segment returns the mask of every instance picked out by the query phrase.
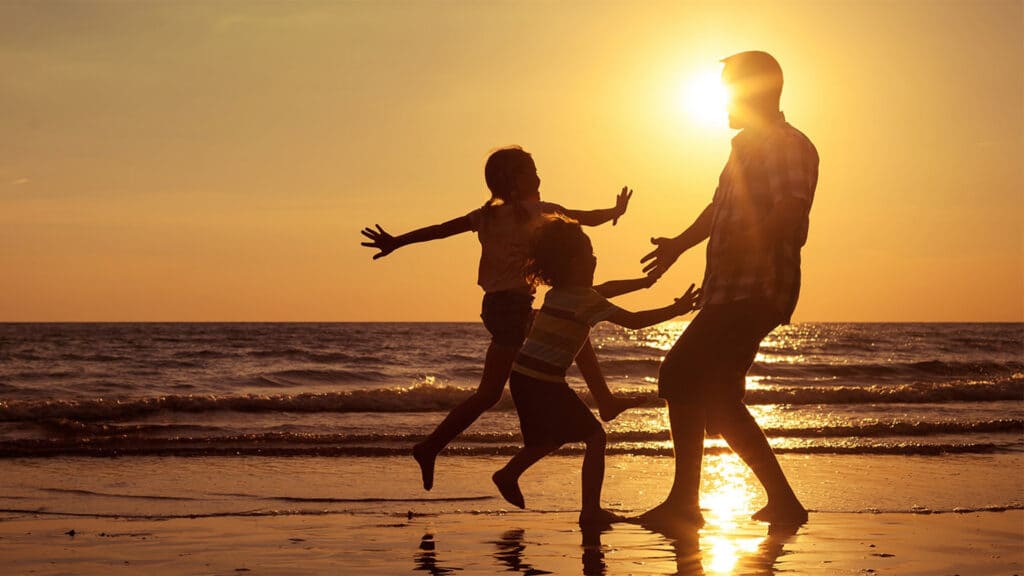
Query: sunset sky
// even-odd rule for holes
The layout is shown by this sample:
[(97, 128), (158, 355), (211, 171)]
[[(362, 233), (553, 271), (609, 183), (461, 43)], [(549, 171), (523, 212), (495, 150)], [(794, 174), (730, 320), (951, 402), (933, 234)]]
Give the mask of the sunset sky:
[[(361, 227), (378, 223), (395, 234), (465, 214), (488, 199), (482, 165), (492, 148), (517, 143), (534, 154), (545, 199), (575, 208), (610, 207), (623, 184), (636, 189), (630, 209), (617, 226), (592, 229), (600, 281), (638, 275), (651, 236), (676, 235), (708, 204), (734, 132), (693, 113), (687, 91), (694, 79), (719, 73), (719, 59), (739, 51), (761, 48), (777, 56), (786, 75), (782, 106), (790, 122), (814, 140), (821, 157), (821, 174), (804, 255), (804, 286), (795, 321), (1023, 321), (1024, 301), (1024, 2), (956, 2), (229, 2), (83, 3), (3, 2), (0, 12), (0, 321), (405, 321), (477, 319), (482, 291), (475, 285), (479, 246), (472, 234), (402, 249), (378, 262), (359, 244)], [(664, 305), (703, 275), (703, 245), (686, 254), (654, 288), (619, 301), (631, 309)]]

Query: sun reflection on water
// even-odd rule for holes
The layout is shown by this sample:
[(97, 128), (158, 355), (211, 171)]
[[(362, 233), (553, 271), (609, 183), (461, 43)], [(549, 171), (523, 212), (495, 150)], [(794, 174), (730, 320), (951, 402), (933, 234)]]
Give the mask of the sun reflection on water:
[(640, 331), (634, 332), (633, 338), (644, 348), (669, 351), (689, 324), (689, 321), (671, 321)]
[(749, 523), (749, 516), (754, 510), (754, 500), (757, 494), (750, 471), (735, 454), (724, 454), (719, 456), (707, 458), (701, 497), (706, 523), (702, 536), (704, 552), (703, 559), (704, 569), (707, 574), (730, 574), (743, 557), (757, 552), (764, 538), (745, 536), (738, 530), (742, 523)]

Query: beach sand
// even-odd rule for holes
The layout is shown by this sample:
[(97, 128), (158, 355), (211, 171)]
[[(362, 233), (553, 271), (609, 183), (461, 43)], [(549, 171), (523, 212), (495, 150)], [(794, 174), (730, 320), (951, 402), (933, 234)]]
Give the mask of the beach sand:
[[(707, 458), (703, 499), (708, 525), (698, 533), (661, 534), (636, 525), (617, 524), (604, 531), (583, 531), (575, 524), (579, 457), (557, 456), (541, 463), (522, 481), (528, 510), (513, 510), (495, 495), (486, 473), (505, 461), (500, 457), (443, 457), (439, 463), (437, 488), (428, 494), (419, 489), (416, 467), (404, 458), (204, 458), (30, 459), (5, 461), (0, 518), (0, 574), (458, 574), (665, 574), (1008, 575), (1024, 573), (1024, 510), (989, 505), (986, 510), (947, 507), (951, 502), (1005, 501), (1021, 495), (1020, 455), (941, 458), (793, 456), (781, 460), (812, 511), (809, 523), (794, 531), (773, 531), (748, 517), (764, 500), (756, 483), (732, 455)], [(610, 456), (604, 501), (621, 513), (638, 513), (657, 502), (668, 487), (671, 460), (663, 457)], [(39, 501), (38, 486), (47, 486), (48, 501)], [(873, 501), (875, 510), (859, 506)]]

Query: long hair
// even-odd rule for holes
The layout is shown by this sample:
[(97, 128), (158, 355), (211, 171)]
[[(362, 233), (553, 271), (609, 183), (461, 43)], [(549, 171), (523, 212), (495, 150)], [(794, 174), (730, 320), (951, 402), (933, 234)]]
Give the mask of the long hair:
[(591, 242), (578, 222), (561, 215), (545, 216), (545, 221), (539, 225), (533, 233), (528, 251), (525, 272), (528, 281), (532, 286), (545, 285), (556, 287), (565, 283), (573, 259), (586, 257), (592, 254)]

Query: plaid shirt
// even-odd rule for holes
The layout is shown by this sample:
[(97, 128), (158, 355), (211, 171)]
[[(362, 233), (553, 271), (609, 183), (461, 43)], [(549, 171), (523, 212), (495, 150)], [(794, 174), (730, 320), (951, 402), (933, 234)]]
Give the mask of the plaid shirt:
[[(806, 136), (786, 122), (781, 113), (778, 122), (770, 127), (756, 131), (748, 129), (734, 137), (730, 157), (722, 173), (712, 204), (712, 225), (707, 251), (706, 273), (703, 283), (703, 306), (749, 299), (763, 300), (780, 312), (783, 323), (788, 323), (795, 308), (800, 288), (800, 250), (807, 238), (809, 213), (817, 184), (819, 159), (816, 149)], [(774, 234), (768, 229), (767, 222), (782, 215), (782, 221), (796, 224)], [(784, 215), (775, 214), (775, 210), (790, 210), (794, 213)]]

